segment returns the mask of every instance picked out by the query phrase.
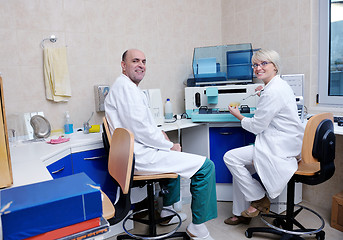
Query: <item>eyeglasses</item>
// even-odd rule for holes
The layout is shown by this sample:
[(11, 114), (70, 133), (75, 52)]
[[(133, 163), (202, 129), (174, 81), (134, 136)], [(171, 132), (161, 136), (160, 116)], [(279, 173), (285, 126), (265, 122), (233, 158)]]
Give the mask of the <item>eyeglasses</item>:
[(271, 63), (272, 62), (267, 62), (265, 61), (259, 64), (254, 63), (256, 64), (252, 64), (252, 68), (257, 68), (259, 66), (262, 68), (266, 66), (266, 65)]

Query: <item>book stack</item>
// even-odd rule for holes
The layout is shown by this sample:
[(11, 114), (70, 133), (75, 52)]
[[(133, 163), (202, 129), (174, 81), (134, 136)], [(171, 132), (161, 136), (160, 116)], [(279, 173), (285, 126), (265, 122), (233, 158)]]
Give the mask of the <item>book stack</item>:
[(9, 240), (32, 239), (57, 239), (81, 233), (80, 238), (73, 238), (79, 240), (85, 238), (86, 234), (96, 235), (108, 231), (108, 222), (106, 226), (106, 220), (102, 220), (102, 203), (100, 190), (93, 187), (96, 184), (84, 173), (80, 173), (48, 181), (17, 187), (6, 189), (0, 191), (0, 215), (2, 223), (3, 240)]
[(109, 224), (106, 219), (102, 218), (103, 217), (99, 217), (89, 220), (85, 221), (58, 229), (41, 234), (31, 237), (30, 237), (25, 240), (57, 240), (55, 239), (64, 240), (80, 240), (85, 239), (99, 235), (105, 233), (109, 231)]

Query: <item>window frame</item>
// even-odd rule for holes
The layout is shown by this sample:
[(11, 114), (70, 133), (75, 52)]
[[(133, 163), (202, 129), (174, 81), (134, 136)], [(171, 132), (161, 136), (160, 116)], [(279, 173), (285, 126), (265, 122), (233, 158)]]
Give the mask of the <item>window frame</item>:
[(318, 103), (323, 104), (339, 106), (343, 106), (343, 96), (329, 96), (329, 83), (330, 65), (329, 67), (330, 61), (330, 50), (331, 48), (330, 43), (331, 39), (330, 34), (330, 8), (331, 0), (325, 0), (327, 1), (319, 0), (319, 41), (318, 64)]

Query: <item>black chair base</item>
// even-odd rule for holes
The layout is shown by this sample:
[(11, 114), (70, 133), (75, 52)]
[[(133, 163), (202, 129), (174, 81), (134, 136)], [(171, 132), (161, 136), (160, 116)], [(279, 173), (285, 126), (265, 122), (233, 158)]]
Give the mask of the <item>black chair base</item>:
[[(245, 236), (248, 238), (252, 238), (254, 232), (255, 233), (269, 233), (281, 236), (280, 240), (302, 240), (306, 239), (298, 235), (282, 232), (280, 231), (272, 228), (266, 227), (251, 227), (253, 228), (248, 228), (245, 233)], [(315, 234), (317, 240), (324, 240), (325, 238), (325, 234), (324, 230), (319, 232)]]
[[(130, 214), (124, 219), (123, 224), (123, 228), (126, 234), (116, 236), (118, 240), (123, 239), (137, 239), (156, 240), (160, 239), (181, 238), (186, 240), (190, 239), (186, 232), (177, 232), (182, 223), (181, 217), (173, 210), (165, 209), (173, 214), (169, 216), (162, 218), (155, 216), (154, 191), (153, 185), (154, 187), (155, 180), (145, 180), (145, 184), (147, 185), (148, 205), (148, 209), (139, 210)], [(145, 225), (149, 226), (149, 235), (143, 234), (134, 234), (129, 232), (125, 226), (128, 220), (132, 220), (134, 222), (138, 222)], [(178, 217), (179, 221), (175, 228), (167, 233), (157, 234), (157, 225), (163, 222), (168, 221), (174, 217), (174, 216)], [(144, 218), (138, 217), (136, 216), (143, 215), (147, 212), (148, 218)]]
[[(150, 236), (141, 236), (141, 239), (164, 239), (177, 238), (181, 238), (187, 240), (189, 240), (190, 239), (186, 232), (176, 232), (171, 235), (165, 238), (154, 238)], [(137, 238), (130, 236), (126, 234), (125, 235), (121, 235), (117, 236), (117, 240), (128, 239), (137, 239)]]
[[(304, 206), (298, 204), (294, 204), (294, 198), (295, 178), (293, 177), (289, 182), (287, 186), (287, 203), (286, 214), (284, 215), (271, 212), (268, 214), (261, 214), (261, 219), (268, 227), (256, 227), (248, 228), (245, 233), (247, 238), (251, 238), (254, 233), (268, 233), (275, 234), (281, 236), (281, 240), (296, 239), (305, 239), (301, 237), (304, 235), (315, 235), (317, 240), (325, 240), (325, 233), (323, 229), (325, 225), (324, 219), (316, 212), (311, 209)], [(303, 209), (317, 216), (321, 222), (321, 226), (315, 229), (309, 228), (304, 227), (296, 218)], [(266, 220), (266, 218), (273, 219), (271, 223)], [(295, 211), (295, 206), (297, 208)]]

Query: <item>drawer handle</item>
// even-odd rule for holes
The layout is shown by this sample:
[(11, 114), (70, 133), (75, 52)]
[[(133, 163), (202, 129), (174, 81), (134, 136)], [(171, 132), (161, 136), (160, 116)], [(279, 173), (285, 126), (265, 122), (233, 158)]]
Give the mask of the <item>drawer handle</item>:
[(63, 171), (65, 167), (64, 166), (60, 169), (52, 172), (52, 174), (55, 174), (62, 171), (62, 169)]
[(230, 132), (220, 132), (221, 135), (232, 135), (234, 133)]
[(84, 160), (94, 160), (103, 158), (106, 156), (95, 156), (97, 157), (84, 158)]

